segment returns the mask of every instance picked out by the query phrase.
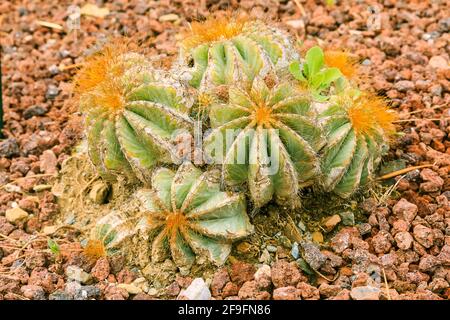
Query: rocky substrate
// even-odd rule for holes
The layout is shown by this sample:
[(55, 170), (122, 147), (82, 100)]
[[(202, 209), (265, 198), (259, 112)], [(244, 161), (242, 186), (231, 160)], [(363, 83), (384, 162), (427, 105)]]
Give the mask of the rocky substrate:
[[(411, 1), (407, 3), (391, 0), (377, 4), (367, 1), (337, 1), (337, 6), (327, 7), (320, 1), (299, 1), (301, 8), (292, 1), (243, 0), (229, 1), (201, 1), (181, 0), (143, 1), (131, 0), (105, 5), (110, 13), (105, 18), (81, 15), (80, 29), (76, 33), (67, 31), (68, 8), (74, 1), (29, 1), (1, 2), (0, 7), (0, 43), (2, 47), (3, 100), (5, 112), (4, 140), (0, 140), (0, 299), (193, 299), (197, 298), (234, 299), (450, 299), (450, 160), (449, 55), (450, 19), (444, 15), (449, 10), (444, 1)], [(146, 54), (155, 57), (155, 63), (165, 66), (175, 53), (179, 31), (188, 22), (228, 8), (244, 10), (252, 16), (274, 21), (297, 36), (306, 48), (316, 43), (330, 47), (346, 48), (360, 59), (366, 86), (389, 98), (400, 116), (397, 128), (401, 134), (395, 140), (384, 163), (404, 167), (430, 165), (389, 180), (384, 193), (367, 193), (364, 201), (357, 205), (364, 215), (353, 225), (341, 215), (327, 219), (312, 233), (314, 242), (261, 244), (256, 263), (242, 255), (232, 259), (221, 269), (204, 273), (202, 277), (180, 274), (169, 259), (160, 266), (149, 265), (142, 269), (127, 265), (121, 255), (92, 259), (83, 253), (78, 230), (69, 228), (59, 229), (54, 223), (59, 211), (55, 196), (50, 191), (54, 176), (82, 136), (81, 120), (72, 99), (70, 79), (90, 47), (105, 37), (126, 34), (143, 47)], [(49, 27), (39, 21), (55, 22), (63, 28)], [(250, 250), (241, 242), (235, 250), (245, 252)], [(300, 257), (298, 247), (305, 255)]]

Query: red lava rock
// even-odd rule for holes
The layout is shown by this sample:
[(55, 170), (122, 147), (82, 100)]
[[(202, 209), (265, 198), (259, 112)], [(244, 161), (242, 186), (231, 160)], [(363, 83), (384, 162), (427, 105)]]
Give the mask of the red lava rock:
[(391, 248), (391, 242), (390, 237), (392, 236), (388, 233), (383, 231), (380, 231), (379, 233), (372, 238), (372, 245), (376, 253), (388, 253)]
[(344, 289), (339, 292), (339, 293), (334, 296), (329, 299), (331, 300), (350, 300), (350, 291), (348, 289)]
[(420, 184), (420, 190), (424, 192), (435, 192), (439, 191), (442, 187), (444, 183), (444, 180), (434, 171), (428, 168), (421, 170), (421, 177), (425, 182)]
[(38, 267), (43, 267), (45, 266), (47, 261), (46, 256), (44, 253), (38, 252), (34, 252), (25, 258), (25, 263), (28, 269), (34, 269)]
[(239, 290), (239, 286), (232, 282), (228, 282), (224, 287), (222, 290), (222, 297), (224, 298), (238, 295)]
[(398, 248), (402, 250), (406, 250), (410, 249), (413, 242), (413, 238), (409, 232), (404, 231), (402, 232), (398, 232), (395, 236), (395, 240)]
[(432, 271), (435, 267), (439, 266), (440, 264), (437, 258), (431, 255), (427, 255), (429, 254), (425, 255), (420, 259), (419, 267), (419, 271), (420, 270), (424, 272), (428, 272)]
[(222, 292), (222, 290), (226, 283), (230, 281), (230, 278), (228, 272), (226, 268), (220, 268), (214, 275), (211, 284), (211, 292), (213, 296), (220, 296)]
[(273, 264), (271, 270), (272, 282), (276, 288), (283, 287), (292, 286), (296, 286), (299, 282), (303, 280), (304, 278), (300, 272), (295, 262), (290, 263), (285, 260), (280, 260)]
[(238, 293), (239, 298), (242, 300), (268, 300), (270, 299), (270, 295), (271, 294), (266, 291), (260, 291), (258, 287), (256, 281), (252, 280), (253, 281), (248, 281), (243, 284)]
[(301, 291), (295, 287), (293, 286), (289, 286), (285, 287), (282, 287), (278, 288), (273, 291), (273, 299), (276, 300), (301, 300)]
[(254, 275), (255, 281), (256, 281), (259, 288), (263, 290), (267, 290), (271, 287), (272, 283), (271, 270), (270, 266), (266, 265), (262, 265), (256, 272)]
[(24, 296), (25, 297), (32, 300), (44, 300), (45, 298), (45, 293), (43, 288), (39, 286), (33, 285), (24, 285), (26, 286), (22, 286), (20, 290)]
[(53, 174), (57, 173), (57, 158), (53, 151), (49, 150), (45, 150), (42, 154), (39, 159), (40, 161), (40, 170), (42, 173), (49, 174)]
[(111, 285), (107, 287), (105, 291), (105, 299), (108, 300), (124, 300), (128, 299), (129, 295), (127, 291), (125, 289), (116, 287), (116, 286)]
[(232, 264), (231, 268), (230, 275), (232, 282), (233, 282), (241, 286), (244, 282), (253, 280), (255, 271), (256, 271), (255, 267), (251, 264), (239, 261), (237, 262)]
[(322, 283), (319, 287), (319, 292), (322, 297), (326, 298), (330, 298), (337, 295), (342, 289), (339, 285), (331, 285), (327, 283)]
[(50, 293), (53, 292), (56, 283), (58, 279), (57, 275), (51, 273), (46, 269), (42, 267), (38, 267), (34, 269), (33, 269), (30, 275), (28, 283), (30, 285), (34, 285), (42, 287), (45, 291), (46, 293)]
[[(155, 298), (147, 294), (143, 293), (137, 293), (133, 298), (133, 300), (156, 300)], [(123, 300), (123, 299), (108, 299), (111, 300)], [(115, 298), (115, 295), (114, 297), (110, 296), (110, 298)], [(120, 296), (118, 295), (117, 295), (117, 298)]]
[(406, 199), (402, 198), (397, 203), (393, 208), (393, 214), (397, 216), (398, 218), (403, 219), (408, 222), (411, 223), (414, 219), (418, 211), (418, 209), (416, 205), (407, 201)]
[(97, 260), (97, 261), (94, 267), (92, 268), (91, 273), (92, 277), (98, 281), (102, 281), (108, 278), (110, 271), (110, 267), (108, 259), (106, 257), (102, 257)]
[(136, 278), (137, 277), (135, 273), (131, 271), (127, 268), (122, 269), (117, 275), (117, 279), (118, 283), (122, 283), (129, 284), (133, 282)]
[(165, 288), (165, 292), (168, 296), (172, 296), (173, 297), (178, 296), (181, 290), (177, 282), (175, 281), (169, 285), (169, 286)]
[(432, 229), (429, 228), (422, 225), (416, 225), (413, 230), (414, 237), (417, 242), (418, 242), (426, 248), (430, 248), (433, 244), (433, 233)]
[(301, 296), (304, 300), (316, 300), (320, 299), (320, 294), (319, 289), (315, 288), (317, 287), (312, 286), (305, 282), (301, 282), (297, 284), (296, 288), (299, 289)]

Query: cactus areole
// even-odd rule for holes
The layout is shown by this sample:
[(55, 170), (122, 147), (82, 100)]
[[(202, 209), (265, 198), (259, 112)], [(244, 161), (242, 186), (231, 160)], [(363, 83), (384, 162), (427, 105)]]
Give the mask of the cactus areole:
[(246, 213), (246, 203), (243, 195), (225, 192), (221, 191), (219, 185), (220, 174), (216, 171), (203, 172), (187, 162), (182, 164), (176, 172), (166, 168), (162, 168), (155, 171), (152, 181), (153, 189), (141, 191), (140, 195), (145, 211), (145, 216), (140, 223), (140, 227), (144, 232), (154, 234), (151, 253), (153, 261), (162, 261), (170, 256), (177, 265), (183, 267), (189, 267), (194, 263), (196, 255), (206, 258), (219, 265), (224, 263), (231, 250), (231, 243), (235, 240), (243, 238), (253, 232), (253, 228)]
[(179, 160), (172, 142), (181, 131), (191, 131), (192, 121), (187, 114), (190, 106), (179, 83), (152, 68), (143, 56), (136, 53), (125, 52), (111, 45), (107, 47), (87, 61), (84, 67), (79, 72), (75, 81), (77, 90), (80, 95), (80, 103), (81, 109), (86, 115), (87, 136), (89, 155), (92, 161), (104, 178), (114, 178), (120, 174), (124, 174), (130, 178), (137, 177), (144, 182), (149, 182), (152, 168), (159, 163), (173, 163)]

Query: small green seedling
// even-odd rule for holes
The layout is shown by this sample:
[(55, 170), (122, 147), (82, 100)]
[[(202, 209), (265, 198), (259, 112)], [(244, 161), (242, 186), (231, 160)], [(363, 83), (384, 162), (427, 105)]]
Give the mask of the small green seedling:
[(52, 239), (48, 239), (48, 247), (53, 254), (55, 255), (59, 255), (60, 253), (60, 248), (58, 244)]
[(330, 87), (332, 83), (336, 81), (343, 76), (340, 70), (334, 67), (330, 68), (324, 67), (324, 54), (321, 48), (316, 46), (307, 51), (304, 64), (302, 64), (298, 61), (294, 61), (290, 64), (289, 69), (290, 72), (295, 78), (308, 87), (311, 91), (312, 96), (319, 101), (326, 101), (328, 97), (322, 94)]

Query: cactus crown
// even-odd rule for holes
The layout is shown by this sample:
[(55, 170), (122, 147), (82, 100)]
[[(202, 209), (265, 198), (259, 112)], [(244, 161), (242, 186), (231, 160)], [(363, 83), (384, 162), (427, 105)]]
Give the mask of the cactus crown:
[(183, 48), (187, 50), (195, 47), (199, 45), (225, 39), (230, 39), (236, 36), (242, 32), (246, 23), (250, 20), (245, 17), (239, 17), (228, 15), (224, 17), (216, 18), (211, 18), (203, 22), (193, 22), (190, 26), (190, 31), (182, 42), (181, 44)]
[(325, 50), (324, 53), (324, 61), (325, 65), (332, 68), (333, 67), (339, 69), (344, 76), (350, 79), (356, 75), (358, 71), (358, 67), (357, 60), (350, 55), (350, 53), (345, 50)]
[(375, 132), (382, 132), (387, 137), (395, 133), (395, 129), (393, 122), (395, 119), (395, 114), (390, 111), (386, 101), (382, 98), (367, 92), (360, 92), (354, 96), (348, 93), (337, 96), (337, 104), (342, 106), (346, 111), (349, 119), (356, 134), (361, 135), (371, 135)]

